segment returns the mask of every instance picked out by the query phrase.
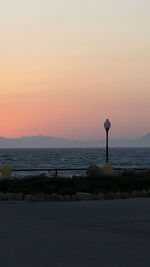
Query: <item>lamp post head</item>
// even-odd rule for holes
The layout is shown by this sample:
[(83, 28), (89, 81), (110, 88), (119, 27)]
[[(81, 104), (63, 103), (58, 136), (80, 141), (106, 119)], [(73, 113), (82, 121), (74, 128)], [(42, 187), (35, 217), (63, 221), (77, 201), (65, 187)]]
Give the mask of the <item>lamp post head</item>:
[(104, 127), (107, 132), (110, 128), (111, 126), (111, 125), (110, 121), (108, 120), (110, 119), (106, 119), (105, 124), (104, 122)]

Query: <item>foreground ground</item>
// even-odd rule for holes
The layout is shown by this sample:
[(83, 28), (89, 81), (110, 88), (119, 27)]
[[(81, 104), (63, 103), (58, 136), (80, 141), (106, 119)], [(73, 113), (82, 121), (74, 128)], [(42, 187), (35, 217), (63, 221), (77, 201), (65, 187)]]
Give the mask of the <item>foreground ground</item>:
[(107, 267), (141, 267), (139, 266), (150, 267), (150, 198), (143, 199), (96, 201), (70, 202), (39, 202), (31, 203), (11, 201), (0, 201), (0, 261), (2, 267), (50, 267)]

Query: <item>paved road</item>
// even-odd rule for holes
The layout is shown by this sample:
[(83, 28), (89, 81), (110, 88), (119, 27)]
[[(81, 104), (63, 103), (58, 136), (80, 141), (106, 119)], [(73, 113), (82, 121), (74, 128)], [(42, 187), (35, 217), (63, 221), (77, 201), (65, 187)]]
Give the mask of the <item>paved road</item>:
[(76, 202), (48, 202), (30, 203), (10, 201), (0, 201), (0, 266), (5, 267), (85, 267), (150, 267), (150, 199), (133, 199), (131, 200), (92, 201)]

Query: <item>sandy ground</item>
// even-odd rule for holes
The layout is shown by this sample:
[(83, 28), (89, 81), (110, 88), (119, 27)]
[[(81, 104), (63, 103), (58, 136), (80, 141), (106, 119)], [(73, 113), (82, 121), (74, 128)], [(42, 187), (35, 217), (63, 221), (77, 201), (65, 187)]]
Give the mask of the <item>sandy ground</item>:
[(70, 267), (126, 267), (140, 267), (138, 266), (150, 267), (150, 199), (133, 199), (131, 200), (92, 201), (74, 202), (46, 202), (32, 203), (9, 201), (0, 201), (0, 266), (5, 267)]

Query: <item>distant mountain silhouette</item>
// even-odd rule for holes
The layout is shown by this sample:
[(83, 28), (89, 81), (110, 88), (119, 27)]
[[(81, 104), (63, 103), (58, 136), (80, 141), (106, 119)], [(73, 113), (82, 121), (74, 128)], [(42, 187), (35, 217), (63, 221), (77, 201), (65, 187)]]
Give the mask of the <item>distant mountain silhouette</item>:
[[(74, 140), (70, 140), (54, 137), (49, 136), (37, 135), (38, 136), (34, 136), (28, 137), (28, 136), (17, 138), (8, 138), (0, 137), (0, 148), (58, 148), (63, 148), (80, 147), (104, 147), (105, 145), (105, 139), (101, 140), (92, 141), (90, 140), (84, 141), (86, 140), (78, 141)], [(111, 139), (110, 137), (109, 143), (110, 147), (150, 147), (150, 133), (149, 133), (144, 136), (138, 139)]]
[(143, 140), (150, 141), (150, 133), (147, 134), (141, 138)]
[(0, 137), (0, 148), (37, 148), (54, 147), (64, 147), (68, 146), (68, 140), (63, 139), (54, 137), (38, 135), (39, 136), (34, 136), (28, 137), (28, 136), (17, 138), (8, 138)]
[(150, 133), (147, 134), (141, 138), (140, 137), (140, 141), (141, 145), (145, 146), (149, 146), (150, 148)]

